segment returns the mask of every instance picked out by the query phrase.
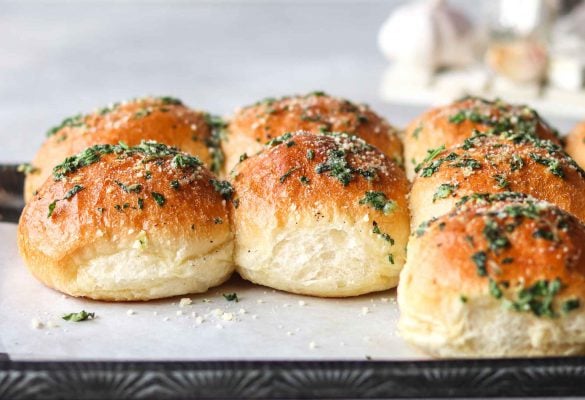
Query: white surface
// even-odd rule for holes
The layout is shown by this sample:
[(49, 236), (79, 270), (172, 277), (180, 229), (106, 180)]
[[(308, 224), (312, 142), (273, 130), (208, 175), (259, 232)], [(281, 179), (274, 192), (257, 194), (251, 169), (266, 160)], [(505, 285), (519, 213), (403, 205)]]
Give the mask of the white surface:
[[(148, 360), (293, 359), (336, 359), (363, 360), (368, 356), (375, 360), (384, 359), (422, 359), (421, 355), (410, 348), (396, 335), (395, 330), (398, 314), (394, 290), (377, 294), (348, 299), (322, 299), (293, 295), (250, 284), (236, 278), (207, 294), (190, 296), (193, 304), (180, 307), (178, 298), (142, 303), (106, 303), (68, 297), (43, 286), (29, 274), (19, 257), (16, 245), (16, 225), (0, 223), (0, 344), (13, 360), (74, 360), (83, 359)], [(62, 320), (61, 315), (82, 310), (96, 313), (96, 319), (75, 323)], [(232, 322), (212, 314), (217, 308), (223, 313), (234, 313)], [(233, 292), (238, 294), (239, 302), (228, 302), (221, 294)], [(40, 330), (32, 327), (33, 318), (44, 324)], [(198, 325), (195, 316), (203, 316), (205, 321)], [(240, 314), (240, 309), (246, 310), (246, 314)], [(317, 346), (311, 349), (311, 341)], [(56, 323), (58, 327), (47, 327)]]

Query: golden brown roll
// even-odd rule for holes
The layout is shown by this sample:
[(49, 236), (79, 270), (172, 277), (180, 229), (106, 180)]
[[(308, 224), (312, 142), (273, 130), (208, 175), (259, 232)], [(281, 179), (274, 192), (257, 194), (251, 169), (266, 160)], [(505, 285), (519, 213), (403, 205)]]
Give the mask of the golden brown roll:
[(39, 150), (27, 171), (25, 187), (25, 198), (27, 202), (50, 175), (53, 167), (66, 158), (96, 144), (116, 144), (121, 141), (131, 146), (137, 145), (143, 140), (152, 140), (172, 146), (198, 157), (216, 173), (222, 169), (223, 155), (219, 143), (225, 123), (218, 118), (207, 113), (190, 109), (177, 99), (169, 97), (148, 97), (114, 104), (86, 115), (77, 115), (63, 120), (61, 124), (47, 131), (47, 138)]
[(399, 272), (405, 260), (405, 249), (409, 233), (409, 217), (406, 199), (408, 184), (403, 170), (377, 149), (360, 139), (344, 134), (313, 134), (303, 132), (281, 136), (268, 143), (264, 151), (242, 161), (233, 171), (235, 196), (232, 215), (236, 237), (235, 259), (238, 271), (242, 277), (253, 282), (285, 291), (324, 297), (337, 297), (352, 296), (387, 289), (396, 285)]
[(95, 145), (55, 166), (52, 178), (48, 179), (26, 206), (19, 222), (18, 243), (21, 254), (30, 271), (46, 285), (68, 294), (102, 300), (145, 300), (204, 291), (225, 281), (233, 271), (233, 241), (226, 203), (233, 193), (229, 183), (216, 180), (197, 158), (164, 145), (149, 141), (134, 147), (122, 145)]
[(585, 297), (585, 226), (571, 215), (550, 204), (517, 194), (505, 193), (492, 195), (476, 195), (468, 198), (450, 213), (424, 224), (415, 232), (408, 245), (408, 260), (401, 274), (398, 290), (398, 302), (400, 309), (399, 332), (406, 341), (434, 356), (443, 357), (482, 357), (564, 355), (583, 353), (585, 349), (585, 315), (583, 304)]
[(576, 126), (573, 130), (566, 138), (566, 150), (569, 155), (583, 168), (585, 168), (585, 121)]
[(228, 173), (237, 163), (242, 153), (250, 156), (261, 150), (264, 143), (287, 132), (304, 131), (314, 133), (329, 131), (343, 132), (358, 136), (370, 144), (375, 146), (397, 163), (402, 164), (402, 144), (396, 130), (367, 106), (354, 104), (347, 100), (330, 96), (321, 92), (314, 92), (303, 96), (294, 96), (277, 99), (266, 99), (255, 104), (236, 111), (230, 122), (226, 140), (222, 141), (222, 145), (226, 159), (226, 169)]
[(585, 221), (585, 172), (558, 146), (549, 141), (540, 140), (531, 136), (506, 133), (497, 136), (487, 136), (480, 134), (465, 140), (464, 144), (447, 150), (437, 149), (429, 153), (428, 160), (416, 167), (417, 175), (413, 182), (410, 198), (410, 205), (412, 216), (412, 226), (416, 226), (424, 221), (447, 213), (460, 198), (477, 192), (494, 193), (508, 191), (526, 193), (539, 199), (548, 201), (577, 216), (581, 221)]
[(510, 131), (532, 135), (559, 144), (558, 133), (541, 118), (536, 111), (526, 106), (508, 104), (500, 100), (490, 101), (476, 97), (467, 97), (448, 105), (434, 108), (424, 113), (408, 125), (404, 137), (404, 150), (405, 164), (408, 178), (413, 179), (415, 175), (414, 168), (426, 157), (428, 149), (434, 149), (444, 145), (447, 149), (461, 143), (472, 135), (474, 130), (495, 135)]

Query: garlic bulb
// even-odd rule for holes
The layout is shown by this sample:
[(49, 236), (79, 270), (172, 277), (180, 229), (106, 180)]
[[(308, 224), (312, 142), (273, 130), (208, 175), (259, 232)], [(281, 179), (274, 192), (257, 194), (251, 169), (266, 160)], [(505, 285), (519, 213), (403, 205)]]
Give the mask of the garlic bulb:
[(383, 25), (379, 33), (378, 40), (379, 47), (383, 54), (391, 61), (423, 67), (433, 71), (442, 67), (463, 67), (472, 64), (475, 60), (476, 40), (471, 22), (462, 14), (449, 6), (445, 0), (423, 0), (408, 3), (395, 9)]

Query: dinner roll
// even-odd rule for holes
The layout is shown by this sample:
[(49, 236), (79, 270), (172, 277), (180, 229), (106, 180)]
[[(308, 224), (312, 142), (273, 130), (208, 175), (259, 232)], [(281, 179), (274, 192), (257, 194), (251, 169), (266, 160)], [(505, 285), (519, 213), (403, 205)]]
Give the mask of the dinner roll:
[(344, 134), (313, 134), (302, 132), (294, 134), (289, 133), (272, 140), (261, 153), (244, 160), (235, 168), (233, 182), (235, 193), (232, 215), (236, 237), (235, 259), (238, 271), (243, 278), (270, 287), (296, 293), (326, 297), (353, 296), (395, 287), (399, 272), (405, 261), (405, 249), (409, 233), (409, 217), (406, 199), (408, 184), (403, 170), (377, 149), (357, 137)]
[(585, 226), (571, 215), (548, 203), (512, 193), (470, 196), (450, 213), (424, 224), (415, 232), (408, 245), (408, 260), (401, 274), (398, 290), (398, 302), (400, 310), (399, 333), (407, 341), (431, 355), (441, 357), (477, 357), (564, 355), (583, 353), (585, 349), (585, 311), (582, 305), (585, 297)]
[(461, 143), (465, 139), (471, 136), (474, 130), (487, 133), (498, 134), (509, 131), (525, 133), (560, 144), (556, 130), (552, 128), (538, 115), (536, 111), (526, 106), (511, 105), (501, 100), (490, 101), (476, 97), (466, 97), (448, 105), (434, 108), (424, 113), (408, 125), (404, 137), (404, 150), (405, 164), (408, 178), (413, 179), (415, 175), (414, 168), (425, 158), (427, 151), (444, 145), (448, 148)]
[(121, 141), (131, 146), (137, 145), (143, 140), (152, 140), (172, 146), (198, 157), (216, 173), (222, 169), (223, 157), (219, 143), (225, 123), (219, 118), (204, 112), (189, 109), (180, 100), (169, 97), (147, 97), (126, 102), (113, 104), (86, 115), (78, 115), (67, 118), (59, 125), (47, 131), (47, 138), (37, 153), (31, 164), (26, 167), (25, 199), (28, 201), (50, 175), (53, 167), (67, 157), (75, 154), (95, 144), (116, 144)]
[(330, 96), (322, 92), (314, 92), (303, 96), (292, 96), (279, 99), (266, 99), (236, 111), (230, 122), (226, 139), (222, 143), (226, 159), (226, 167), (228, 172), (236, 165), (242, 154), (252, 155), (261, 150), (264, 143), (285, 133), (303, 130), (307, 132), (316, 133), (327, 131), (345, 132), (360, 137), (370, 144), (375, 146), (397, 163), (402, 163), (402, 144), (396, 130), (367, 106), (362, 104), (355, 104), (347, 100)]
[(508, 191), (525, 193), (554, 204), (578, 217), (581, 221), (585, 221), (585, 172), (558, 146), (549, 141), (543, 140), (527, 135), (519, 135), (508, 132), (497, 136), (487, 136), (481, 133), (467, 140), (461, 145), (447, 150), (441, 148), (430, 151), (426, 161), (417, 166), (418, 174), (413, 182), (410, 200), (413, 227), (424, 221), (447, 213), (460, 198), (476, 192), (494, 193)]
[(233, 271), (233, 240), (226, 202), (231, 197), (232, 189), (229, 183), (216, 180), (197, 158), (156, 142), (148, 141), (134, 147), (123, 145), (95, 145), (55, 166), (52, 179), (48, 179), (23, 210), (18, 229), (18, 246), (26, 264), (34, 275), (46, 285), (73, 296), (81, 296), (102, 300), (146, 300), (170, 296), (202, 292), (225, 281)]
[(569, 155), (575, 159), (575, 160), (580, 166), (585, 168), (585, 121), (576, 126), (572, 132), (566, 137), (566, 150)]

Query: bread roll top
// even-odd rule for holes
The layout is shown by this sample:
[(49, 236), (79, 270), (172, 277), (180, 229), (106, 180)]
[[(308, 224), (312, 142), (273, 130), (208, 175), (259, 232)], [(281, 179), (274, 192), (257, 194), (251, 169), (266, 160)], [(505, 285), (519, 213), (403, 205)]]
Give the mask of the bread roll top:
[(493, 193), (511, 191), (529, 194), (539, 199), (548, 201), (577, 216), (580, 220), (585, 221), (585, 172), (560, 147), (549, 141), (536, 138), (530, 135), (517, 134), (510, 131), (497, 136), (489, 136), (476, 131), (474, 136), (465, 140), (461, 145), (448, 149), (442, 147), (429, 151), (425, 160), (415, 168), (417, 176), (413, 183), (411, 198), (411, 207), (416, 225), (426, 219), (438, 216), (445, 212), (459, 199), (463, 196), (478, 192)]
[(86, 115), (81, 114), (67, 118), (47, 132), (47, 138), (37, 153), (27, 174), (26, 195), (28, 200), (50, 174), (53, 167), (65, 158), (96, 144), (116, 144), (121, 141), (131, 146), (140, 144), (142, 140), (152, 140), (176, 147), (199, 158), (217, 174), (223, 167), (223, 155), (219, 141), (226, 124), (221, 119), (205, 112), (189, 109), (180, 100), (169, 97), (147, 97), (113, 104)]
[(399, 209), (407, 213), (406, 196), (408, 185), (402, 170), (386, 156), (362, 139), (346, 134), (329, 133), (316, 135), (306, 132), (285, 134), (270, 141), (262, 152), (256, 156), (245, 159), (234, 168), (233, 182), (236, 189), (236, 204), (246, 204), (247, 218), (255, 218), (255, 212), (262, 213), (269, 204), (279, 220), (286, 221), (291, 217), (291, 212), (312, 214), (312, 210), (320, 210), (329, 209), (354, 219), (362, 219), (368, 208), (364, 204), (377, 208), (387, 205), (384, 213), (388, 214)]
[(300, 131), (315, 133), (335, 131), (342, 132), (358, 136), (379, 149), (393, 160), (401, 163), (402, 157), (402, 143), (395, 128), (365, 105), (361, 104), (356, 104), (344, 99), (330, 96), (321, 92), (315, 92), (302, 96), (292, 96), (279, 99), (266, 99), (255, 104), (238, 110), (230, 121), (228, 139), (224, 145), (227, 157), (235, 160), (230, 164), (228, 159), (228, 167), (233, 166), (238, 157), (244, 152), (249, 156), (260, 150), (260, 145), (287, 132)]
[(174, 241), (195, 243), (204, 252), (230, 238), (229, 217), (225, 203), (232, 193), (231, 186), (226, 182), (219, 181), (206, 169), (198, 158), (152, 141), (146, 141), (137, 146), (130, 147), (124, 144), (93, 146), (74, 156), (68, 158), (54, 168), (52, 177), (44, 185), (24, 209), (19, 226), (19, 244), (24, 256), (38, 262), (44, 259), (62, 265), (71, 265), (66, 259), (77, 255), (94, 242), (104, 240), (115, 243), (127, 240), (139, 240), (141, 232), (148, 236), (149, 243), (164, 246)]
[[(531, 313), (538, 317), (555, 317), (564, 315), (581, 306), (585, 295), (585, 226), (575, 218), (552, 205), (521, 194), (507, 192), (499, 194), (480, 194), (464, 197), (451, 213), (422, 224), (414, 233), (417, 251), (426, 251), (425, 260), (433, 259), (437, 261), (417, 263), (414, 274), (421, 277), (433, 287), (434, 294), (461, 296), (462, 303), (480, 296), (487, 296), (516, 311)], [(409, 253), (409, 256), (416, 258), (421, 255)]]
[(497, 135), (507, 132), (526, 134), (551, 141), (556, 144), (560, 144), (557, 131), (541, 118), (535, 110), (523, 105), (512, 105), (501, 100), (491, 101), (477, 97), (466, 97), (451, 104), (429, 110), (411, 122), (407, 128), (404, 136), (406, 165), (409, 178), (414, 178), (413, 168), (424, 159), (427, 150), (443, 146), (449, 148), (462, 142), (476, 131), (492, 135)]

